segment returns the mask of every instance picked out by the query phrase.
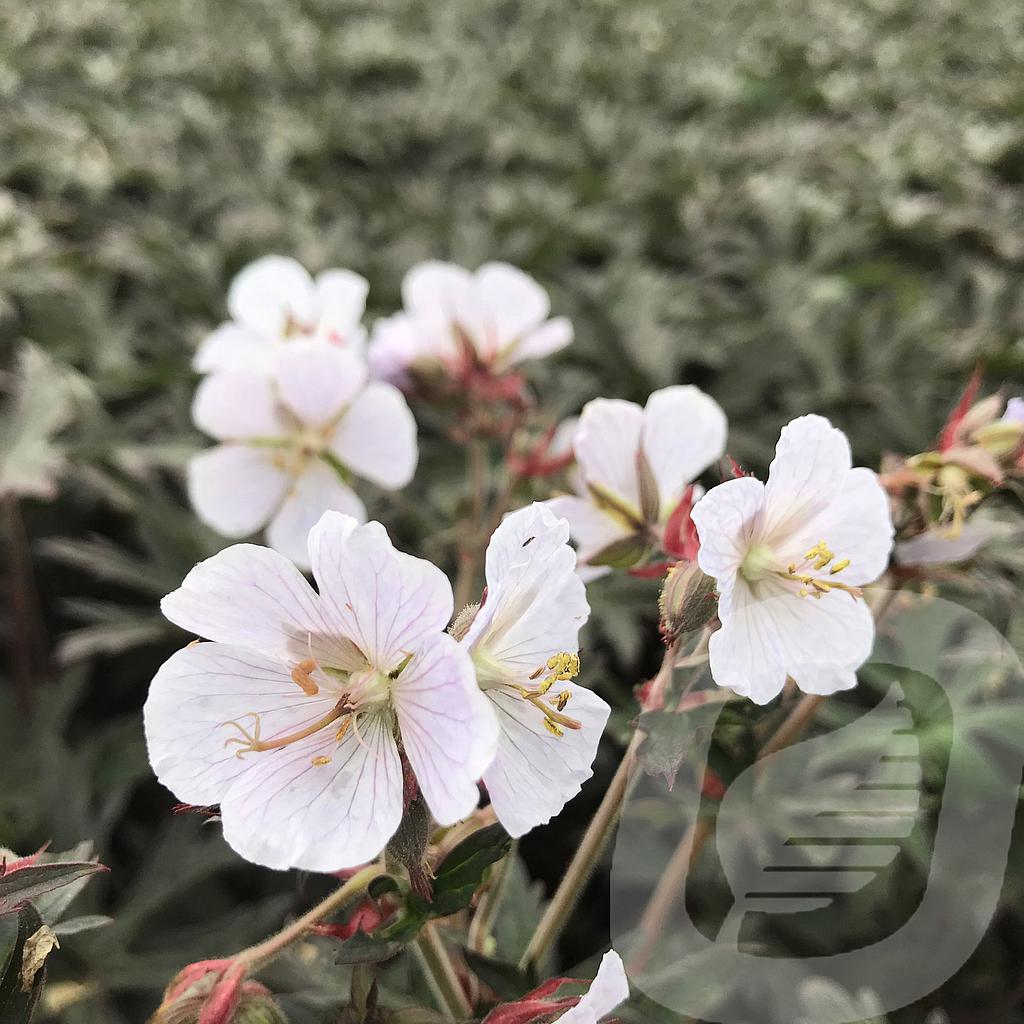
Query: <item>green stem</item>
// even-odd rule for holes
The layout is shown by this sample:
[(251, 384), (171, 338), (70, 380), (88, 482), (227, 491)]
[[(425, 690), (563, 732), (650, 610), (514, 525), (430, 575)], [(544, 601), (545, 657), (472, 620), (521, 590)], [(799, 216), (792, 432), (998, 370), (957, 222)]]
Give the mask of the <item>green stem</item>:
[(416, 940), (415, 949), (437, 1003), (447, 1019), (452, 1021), (465, 1020), (471, 1017), (472, 1010), (444, 944), (434, 924), (427, 923)]

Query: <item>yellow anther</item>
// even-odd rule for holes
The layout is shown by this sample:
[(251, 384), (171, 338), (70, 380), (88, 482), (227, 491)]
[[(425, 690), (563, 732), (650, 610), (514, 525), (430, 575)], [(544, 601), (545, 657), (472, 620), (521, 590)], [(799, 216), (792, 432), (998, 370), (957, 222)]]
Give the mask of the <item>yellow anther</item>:
[(820, 593), (828, 593), (831, 589), (831, 584), (813, 578), (810, 582), (813, 588)]
[(563, 737), (565, 732), (553, 721), (549, 718), (545, 717), (543, 721), (546, 729), (556, 737)]
[(555, 706), (559, 712), (563, 711), (571, 698), (571, 692), (567, 690), (559, 694), (555, 702)]
[(314, 766), (325, 766), (331, 763), (332, 758), (328, 756), (318, 756), (313, 758), (311, 764)]
[(830, 570), (830, 574), (834, 575), (842, 571), (850, 565), (850, 559), (843, 559), (832, 566)]
[[(578, 653), (560, 652), (548, 659), (546, 665), (549, 675), (538, 685), (538, 693), (546, 694), (556, 682), (570, 681), (580, 673), (580, 661)], [(530, 676), (534, 679), (539, 672), (534, 676)]]
[(353, 724), (354, 716), (350, 716), (345, 719), (335, 735), (335, 740), (339, 742), (343, 739)]
[(291, 672), (292, 681), (298, 686), (309, 696), (315, 696), (319, 691), (319, 686), (310, 674), (318, 666), (314, 658), (308, 658), (297, 665)]

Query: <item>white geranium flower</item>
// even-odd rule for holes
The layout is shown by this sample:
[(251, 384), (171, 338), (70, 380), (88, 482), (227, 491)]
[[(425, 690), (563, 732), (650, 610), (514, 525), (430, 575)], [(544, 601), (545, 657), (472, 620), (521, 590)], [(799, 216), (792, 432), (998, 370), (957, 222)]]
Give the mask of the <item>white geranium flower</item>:
[(557, 815), (591, 775), (592, 763), (611, 709), (593, 692), (569, 681), (579, 672), (578, 633), (590, 614), (583, 583), (575, 572), (575, 554), (568, 544), (569, 526), (539, 503), (509, 515), (494, 533), (486, 553), (486, 597), (461, 643), (472, 655), (478, 683), (496, 711), (501, 731), (497, 755), (483, 777), (497, 816), (511, 836), (520, 836)]
[(215, 373), (201, 381), (193, 406), (193, 419), (200, 429), (223, 443), (192, 458), (188, 467), (188, 490), (199, 517), (227, 537), (245, 537), (268, 525), (267, 543), (307, 568), (307, 539), (310, 529), (328, 509), (343, 511), (362, 521), (366, 518), (363, 503), (347, 483), (353, 474), (390, 489), (401, 488), (411, 480), (417, 463), (416, 424), (402, 393), (388, 383), (367, 381), (366, 367), (357, 355), (319, 342), (294, 343), (277, 355), (272, 374), (240, 369)]
[(549, 319), (550, 301), (546, 292), (531, 276), (506, 263), (485, 263), (474, 273), (454, 264), (428, 260), (411, 269), (402, 283), (403, 312), (376, 324), (368, 355), (373, 375), (401, 385), (407, 384), (409, 370), (418, 366), (428, 369), (440, 365), (449, 369), (459, 368), (469, 356), (484, 368), (499, 375), (522, 361), (550, 355), (570, 344), (573, 338), (572, 324), (564, 317)]
[(600, 1020), (609, 1015), (622, 1003), (629, 998), (629, 986), (627, 977), (621, 957), (611, 949), (603, 958), (597, 974), (589, 989), (576, 1006), (571, 1008), (558, 1018), (559, 1024), (597, 1024)]
[(196, 353), (193, 363), (195, 371), (206, 373), (229, 369), (270, 369), (277, 353), (286, 343), (296, 340), (319, 340), (363, 354), (367, 332), (361, 323), (369, 286), (364, 278), (348, 270), (336, 269), (324, 271), (314, 279), (295, 259), (271, 255), (257, 260), (241, 270), (230, 284), (227, 303), (231, 319), (207, 337)]
[(887, 497), (874, 471), (852, 467), (850, 447), (844, 434), (819, 415), (796, 418), (783, 429), (766, 485), (748, 476), (717, 485), (701, 498), (691, 513), (700, 539), (699, 566), (718, 583), (720, 628), (710, 639), (710, 665), (715, 682), (764, 705), (781, 691), (788, 674), (805, 693), (828, 694), (855, 686), (857, 668), (870, 656), (874, 637), (874, 621), (859, 588), (877, 579), (886, 570), (893, 544), (893, 529)]
[[(591, 401), (584, 409), (574, 437), (579, 494), (558, 497), (548, 502), (553, 512), (569, 521), (585, 577), (591, 579), (608, 570), (587, 564), (615, 545), (652, 526), (664, 525), (689, 485), (724, 453), (727, 429), (726, 417), (717, 403), (693, 385), (669, 387), (652, 393), (645, 408), (628, 401), (601, 398)], [(654, 492), (645, 497), (652, 507), (644, 509), (643, 466), (649, 469)]]
[(320, 593), (315, 592), (289, 560), (267, 548), (236, 544), (198, 565), (161, 605), (169, 620), (214, 642), (192, 644), (172, 656), (155, 676), (144, 711), (149, 758), (159, 780), (183, 802), (220, 805), (226, 841), (244, 858), (267, 867), (331, 871), (364, 863), (377, 855), (397, 829), (403, 813), (403, 768), (399, 742), (433, 816), (448, 825), (470, 814), (478, 802), (477, 779), (493, 758), (498, 738), (494, 712), (475, 684), (471, 659), (444, 630), (452, 614), (452, 590), (445, 576), (430, 563), (396, 551), (380, 523), (359, 526), (352, 517), (329, 511), (309, 535), (309, 556)]

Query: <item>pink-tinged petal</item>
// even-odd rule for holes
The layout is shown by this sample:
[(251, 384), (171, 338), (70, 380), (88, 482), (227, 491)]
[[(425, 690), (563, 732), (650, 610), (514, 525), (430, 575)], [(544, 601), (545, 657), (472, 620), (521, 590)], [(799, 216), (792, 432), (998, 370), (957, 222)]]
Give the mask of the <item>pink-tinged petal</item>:
[(629, 998), (629, 984), (621, 957), (612, 949), (604, 955), (598, 972), (588, 992), (575, 1007), (571, 1008), (558, 1019), (560, 1024), (595, 1024), (608, 1015)]
[(547, 506), (555, 515), (568, 521), (572, 537), (578, 547), (578, 559), (581, 571), (588, 560), (613, 543), (631, 535), (631, 531), (619, 520), (610, 516), (585, 499), (569, 495), (563, 495), (547, 501)]
[(784, 561), (798, 561), (811, 548), (823, 540), (836, 555), (835, 562), (848, 559), (850, 564), (835, 578), (848, 585), (863, 585), (873, 582), (886, 570), (892, 553), (894, 532), (888, 497), (874, 471), (860, 467), (847, 471), (833, 496), (831, 503), (792, 533), (786, 540), (786, 547), (782, 549)]
[[(339, 742), (330, 728), (279, 750), (249, 755), (255, 762), (253, 769), (238, 778), (220, 802), (225, 841), (245, 859), (270, 868), (329, 872), (361, 865), (377, 856), (397, 829), (402, 817), (402, 768), (387, 716), (371, 714), (360, 717)], [(330, 757), (328, 764), (314, 764), (314, 760)]]
[(291, 734), (329, 713), (340, 695), (325, 692), (311, 699), (297, 686), (279, 660), (245, 648), (216, 643), (193, 644), (175, 653), (160, 669), (152, 682), (144, 710), (144, 723), (150, 763), (159, 780), (183, 802), (202, 805), (219, 803), (235, 779), (253, 768), (260, 754), (235, 757), (238, 747), (225, 741), (242, 736), (239, 730), (227, 723), (235, 721), (251, 729), (258, 713), (262, 738)]
[(637, 466), (637, 455), (640, 448), (644, 419), (643, 410), (636, 404), (621, 400), (600, 398), (590, 402), (584, 407), (575, 440), (575, 448), (579, 469), (586, 484), (597, 487), (610, 496), (622, 502), (632, 512), (639, 515), (640, 507), (639, 480)]
[(310, 462), (305, 471), (294, 482), (267, 529), (267, 543), (304, 569), (310, 569), (308, 540), (310, 532), (325, 512), (332, 510), (351, 516), (361, 523), (366, 521), (366, 511), (362, 501), (354, 491), (342, 481), (335, 469), (323, 461), (318, 459)]
[(751, 477), (741, 477), (713, 487), (696, 502), (690, 514), (700, 541), (698, 562), (703, 572), (715, 578), (721, 590), (730, 588), (757, 530), (764, 505), (764, 484)]
[(192, 420), (200, 430), (219, 440), (275, 439), (281, 437), (288, 431), (278, 409), (271, 381), (265, 375), (245, 370), (228, 370), (214, 373), (199, 383), (192, 406)]
[(199, 518), (224, 536), (235, 538), (248, 536), (265, 525), (280, 504), (290, 483), (290, 475), (277, 465), (272, 450), (236, 444), (223, 444), (190, 458), (187, 469), (187, 484), (190, 500)]
[(482, 265), (473, 277), (473, 289), (478, 309), (486, 320), (494, 347), (500, 350), (521, 338), (545, 321), (550, 311), (550, 301), (546, 291), (529, 275), (507, 263), (494, 262)]
[(904, 566), (923, 566), (953, 564), (969, 560), (987, 543), (997, 537), (1000, 532), (992, 521), (977, 521), (971, 518), (956, 537), (951, 537), (944, 529), (931, 529), (909, 540), (898, 543), (895, 548), (895, 561)]
[(764, 539), (773, 546), (777, 539), (782, 539), (827, 508), (834, 499), (852, 465), (850, 446), (843, 432), (833, 427), (826, 418), (816, 415), (807, 415), (793, 420), (782, 429), (765, 489)]
[(543, 358), (561, 350), (572, 343), (574, 336), (573, 326), (566, 317), (557, 317), (548, 321), (526, 335), (510, 349), (507, 359), (509, 366), (526, 360)]
[(402, 284), (403, 304), (406, 310), (435, 324), (450, 321), (466, 306), (472, 285), (472, 276), (463, 268), (451, 263), (429, 260), (416, 265), (407, 272)]
[(297, 326), (301, 329), (313, 328), (317, 318), (316, 290), (312, 278), (300, 264), (291, 258), (276, 256), (266, 256), (255, 261), (241, 270), (232, 281), (229, 290), (227, 304), (233, 320), (245, 326), (274, 338), (283, 337), (291, 326)]
[(276, 367), (276, 377), (280, 398), (301, 423), (312, 426), (322, 426), (335, 419), (359, 393), (366, 382), (367, 370), (364, 362), (355, 352), (317, 341), (291, 342), (281, 350)]
[(326, 513), (310, 533), (310, 559), (325, 611), (342, 635), (354, 642), (378, 669), (387, 673), (399, 667), (409, 651), (416, 649), (421, 640), (445, 629), (453, 611), (453, 594), (447, 577), (433, 564), (395, 550), (383, 526), (375, 521), (359, 527), (352, 518), (336, 512)]
[(593, 761), (610, 712), (608, 704), (590, 690), (572, 683), (559, 683), (555, 692), (566, 690), (572, 695), (563, 713), (582, 723), (579, 730), (565, 729), (562, 737), (555, 736), (545, 728), (542, 713), (517, 693), (507, 688), (494, 688), (485, 692), (496, 712), (500, 731), (497, 755), (483, 777), (497, 816), (510, 835), (518, 837), (551, 820), (578, 794), (583, 783), (591, 777)]
[(365, 310), (369, 286), (365, 278), (349, 270), (333, 269), (319, 274), (315, 282), (320, 316), (317, 335), (319, 339), (344, 347), (353, 347), (360, 352), (365, 334), (360, 323)]
[(644, 413), (643, 446), (661, 495), (661, 517), (667, 517), (678, 503), (686, 487), (724, 454), (727, 431), (726, 417), (718, 403), (693, 385), (669, 387), (653, 393), (648, 400)]
[(712, 675), (715, 682), (764, 705), (781, 691), (787, 674), (807, 693), (828, 693), (855, 685), (855, 671), (870, 656), (874, 638), (874, 621), (866, 603), (838, 590), (820, 598), (804, 597), (781, 581), (769, 579), (757, 584), (754, 591), (742, 580), (733, 590), (728, 613), (719, 612), (724, 626), (711, 637), (710, 658)]
[(267, 369), (271, 364), (275, 348), (273, 341), (268, 335), (228, 321), (216, 329), (202, 341), (193, 359), (192, 368), (201, 374), (225, 370)]
[(378, 381), (371, 382), (355, 400), (337, 425), (330, 446), (334, 455), (355, 474), (388, 489), (398, 489), (408, 484), (414, 475), (418, 459), (417, 432), (416, 422), (403, 395), (392, 385)]
[(393, 685), (392, 696), (406, 753), (430, 811), (441, 825), (449, 825), (471, 814), (480, 799), (476, 782), (493, 759), (498, 743), (498, 727), (492, 707), (477, 686), (470, 658), (449, 635), (439, 634), (427, 638), (409, 652), (412, 657)]
[(310, 657), (334, 667), (347, 668), (346, 655), (336, 641), (338, 633), (315, 593), (293, 563), (279, 553), (260, 546), (244, 544), (231, 546), (192, 568), (179, 589), (166, 596), (160, 604), (165, 617), (196, 636), (249, 649), (282, 662), (289, 668)]
[(379, 319), (375, 322), (367, 356), (370, 373), (373, 378), (404, 387), (410, 385), (409, 369), (422, 355), (424, 326), (408, 314), (400, 313), (390, 317)]
[(524, 685), (538, 668), (543, 668), (554, 653), (578, 651), (578, 634), (590, 614), (584, 584), (576, 572), (576, 555), (568, 545), (568, 524), (539, 503), (508, 516), (492, 537), (487, 554), (488, 595), (464, 641), (469, 650), (486, 650), (487, 659)]

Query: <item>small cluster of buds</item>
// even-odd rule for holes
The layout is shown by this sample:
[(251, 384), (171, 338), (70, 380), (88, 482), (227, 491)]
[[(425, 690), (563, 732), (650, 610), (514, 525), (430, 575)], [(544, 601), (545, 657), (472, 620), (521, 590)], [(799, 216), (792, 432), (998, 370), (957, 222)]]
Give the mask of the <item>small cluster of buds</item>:
[(210, 960), (191, 964), (178, 974), (166, 991), (163, 1002), (150, 1020), (150, 1024), (287, 1024), (287, 1019), (265, 986), (246, 978), (245, 967), (232, 960)]

